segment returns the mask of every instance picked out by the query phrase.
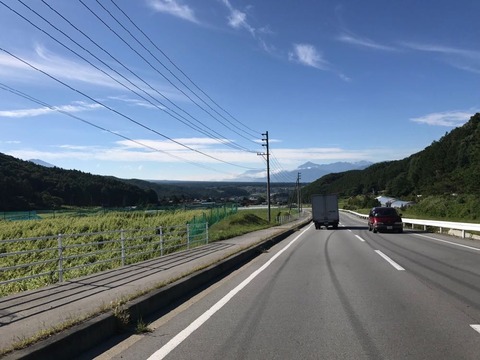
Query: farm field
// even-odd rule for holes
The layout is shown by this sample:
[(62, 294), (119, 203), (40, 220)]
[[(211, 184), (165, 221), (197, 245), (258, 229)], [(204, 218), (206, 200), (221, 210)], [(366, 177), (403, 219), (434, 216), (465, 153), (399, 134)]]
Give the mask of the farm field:
[[(139, 211), (100, 213), (80, 216), (63, 216), (49, 217), (39, 220), (11, 221), (0, 221), (0, 296), (46, 286), (63, 280), (67, 280), (118, 267), (127, 264), (145, 260), (171, 252), (186, 249), (185, 239), (189, 236), (193, 238), (191, 246), (195, 246), (195, 236), (204, 242), (206, 222), (215, 222), (237, 210), (235, 209), (221, 209), (203, 209), (180, 211)], [(63, 274), (61, 268), (71, 269)], [(120, 237), (125, 237), (125, 241), (120, 242)], [(189, 228), (190, 234), (186, 235)]]
[[(80, 277), (174, 252), (203, 244), (207, 241), (216, 241), (275, 225), (267, 222), (267, 211), (262, 209), (236, 212), (236, 209), (203, 209), (180, 211), (138, 211), (111, 213), (101, 213), (85, 216), (59, 216), (38, 220), (14, 221), (0, 221), (0, 296), (43, 287), (55, 283)], [(208, 240), (205, 229), (207, 221), (210, 225), (208, 229)], [(59, 260), (59, 247), (63, 250)], [(125, 238), (125, 243), (119, 241), (120, 237)], [(59, 238), (63, 241), (60, 247)], [(11, 239), (23, 239), (19, 241)]]

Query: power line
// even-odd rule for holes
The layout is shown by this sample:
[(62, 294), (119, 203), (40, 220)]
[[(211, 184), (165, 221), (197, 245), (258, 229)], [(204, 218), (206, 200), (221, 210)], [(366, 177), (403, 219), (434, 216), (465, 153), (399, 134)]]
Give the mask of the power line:
[(62, 81), (42, 70), (36, 67), (28, 62), (17, 56), (13, 54), (7, 50), (0, 47), (0, 50), (11, 56), (21, 62), (35, 70), (40, 72), (55, 81), (59, 83), (73, 91), (78, 93), (92, 101), (100, 105), (110, 111), (154, 133), (166, 139), (171, 141), (176, 144), (192, 151), (200, 154), (217, 161), (233, 166), (246, 169), (253, 170), (250, 168), (231, 163), (220, 159), (184, 144), (142, 124), (128, 116), (91, 97), (80, 90), (76, 89)]
[[(249, 134), (255, 138), (260, 135), (260, 132), (252, 129), (237, 119), (221, 106), (216, 102), (204, 91), (186, 74), (169, 58), (165, 52), (160, 49), (142, 29), (138, 27), (134, 21), (116, 4), (114, 0), (110, 0), (114, 5), (129, 21), (165, 58), (196, 88), (214, 104), (231, 118), (248, 130), (249, 130), (255, 133), (255, 135)], [(197, 96), (199, 99), (210, 107), (205, 101), (194, 92), (169, 70), (165, 65), (146, 49), (160, 64), (166, 68), (172, 75)], [(229, 120), (222, 116), (225, 120)], [(248, 133), (244, 130), (241, 130), (246, 133)], [(132, 34), (131, 36), (135, 38)]]
[(272, 177), (274, 177), (278, 179), (282, 179), (284, 181), (279, 181), (282, 182), (292, 183), (296, 180), (289, 178), (288, 173), (287, 171), (283, 169), (278, 160), (272, 152), (271, 153), (271, 165), (274, 170), (277, 170), (272, 172)]
[[(93, 123), (89, 121), (72, 114), (66, 111), (62, 110), (57, 107), (44, 102), (34, 97), (0, 82), (0, 87), (5, 91), (9, 92), (45, 107), (73, 118), (86, 124), (93, 127), (124, 139), (137, 144), (142, 147), (147, 148), (154, 151), (163, 153), (178, 160), (184, 161), (191, 164), (205, 169), (214, 171), (221, 172), (215, 169), (198, 163), (193, 162), (176, 155), (172, 154), (168, 152), (143, 143), (141, 141), (135, 140), (123, 135)], [(228, 174), (229, 173), (222, 172), (222, 173)]]
[[(71, 38), (71, 37), (61, 30), (20, 0), (16, 0), (56, 30), (62, 34), (98, 61), (136, 88), (141, 91), (165, 108), (160, 107), (113, 77), (109, 74), (95, 65), (84, 57), (58, 40), (25, 17), (2, 2), (1, 3), (36, 28), (56, 42), (98, 70), (117, 83), (149, 103), (153, 106), (193, 129), (198, 131), (205, 135), (222, 143), (230, 147), (253, 153), (254, 152), (247, 149), (236, 144), (228, 142), (218, 137), (216, 137), (195, 125), (183, 116), (156, 99), (110, 66), (87, 49)], [(100, 46), (83, 32), (76, 27), (68, 20), (44, 2), (49, 8), (60, 16), (73, 27), (93, 43), (107, 54), (114, 60), (137, 78), (153, 90), (176, 106), (176, 105), (162, 94), (152, 87), (140, 77), (128, 68)], [(193, 119), (203, 125), (202, 123), (189, 114), (187, 113)], [(176, 115), (172, 115), (169, 111), (173, 112)]]
[[(159, 107), (121, 82), (116, 79), (70, 48), (36, 25), (31, 21), (7, 5), (1, 0), (0, 3), (15, 13), (33, 26), (70, 51), (107, 76), (111, 79), (154, 106), (159, 109), (188, 126), (214, 139), (222, 141), (211, 134), (206, 132), (186, 119), (181, 115), (166, 106), (130, 81), (130, 80), (111, 67), (84, 47), (74, 40), (68, 35), (29, 7), (21, 1), (17, 0), (24, 6), (41, 18), (51, 26), (104, 65), (138, 89), (146, 94), (166, 108), (184, 119), (192, 125), (190, 126), (166, 110)], [(242, 166), (227, 162), (181, 143), (153, 129), (101, 102), (96, 100), (82, 91), (78, 90), (52, 75), (29, 63), (25, 60), (17, 56), (5, 49), (0, 48), (0, 50), (15, 58), (19, 61), (66, 87), (73, 91), (78, 93), (103, 107), (108, 110), (122, 117), (147, 130), (152, 132), (189, 150), (223, 163), (242, 168), (252, 170), (252, 168)], [(80, 30), (58, 12), (47, 4), (42, 0), (43, 3), (60, 16), (73, 27), (87, 38), (98, 47), (102, 50), (149, 87), (160, 95), (165, 96), (157, 91), (141, 78), (129, 69)], [(159, 49), (156, 47), (189, 81), (210, 99), (206, 93), (205, 93), (185, 74)], [(196, 97), (200, 99), (211, 108), (208, 104), (183, 82), (162, 64), (170, 73), (193, 93)], [(177, 107), (205, 127), (212, 131), (214, 131), (207, 126), (190, 115), (178, 106)], [(223, 110), (226, 111), (212, 100), (210, 100)], [(132, 23), (151, 41), (133, 22)], [(241, 147), (248, 152), (253, 152), (243, 147)], [(233, 146), (238, 149), (238, 145), (233, 144)], [(115, 2), (111, 0), (114, 5), (118, 7)], [(80, 0), (78, 0), (85, 6), (87, 6)], [(113, 32), (120, 38), (119, 34)], [(132, 49), (128, 43), (124, 42)], [(135, 142), (135, 140), (129, 139), (131, 141)], [(137, 52), (140, 57), (144, 58)], [(124, 12), (119, 8), (122, 13)], [(172, 104), (176, 105), (169, 100)], [(227, 128), (231, 129), (224, 124)], [(229, 144), (224, 142), (228, 146)], [(107, 27), (109, 26), (104, 23)], [(129, 31), (124, 28), (127, 32)], [(144, 47), (144, 49), (149, 50)]]
[[(122, 37), (110, 26), (96, 13), (81, 0), (77, 0), (86, 8), (102, 23), (113, 33), (127, 46), (135, 53), (144, 61), (155, 71), (159, 74), (193, 103), (205, 112), (222, 125), (228, 129), (234, 132), (238, 135), (249, 141), (254, 141), (248, 138), (241, 134), (237, 131), (231, 128), (224, 123), (218, 119), (211, 113), (203, 107), (190, 96), (175, 84), (156, 68), (143, 56), (136, 50)], [(128, 32), (125, 28), (111, 13), (106, 10), (104, 6), (99, 3), (102, 8), (121, 26)], [(130, 32), (128, 33), (133, 37)], [(134, 37), (135, 41), (137, 39)], [(144, 46), (139, 42), (144, 48)]]

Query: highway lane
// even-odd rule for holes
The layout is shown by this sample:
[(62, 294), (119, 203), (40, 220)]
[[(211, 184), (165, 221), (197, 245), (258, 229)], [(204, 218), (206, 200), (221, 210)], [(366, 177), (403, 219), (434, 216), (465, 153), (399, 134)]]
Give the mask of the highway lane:
[(480, 334), (474, 329), (480, 322), (480, 246), (476, 243), (434, 234), (426, 234), (407, 231), (402, 234), (375, 234), (368, 232), (365, 221), (343, 213), (339, 230), (316, 230), (312, 227), (293, 235), (179, 308), (152, 323), (153, 333), (132, 337), (103, 353), (98, 359), (184, 359), (422, 359), (478, 359), (480, 355)]

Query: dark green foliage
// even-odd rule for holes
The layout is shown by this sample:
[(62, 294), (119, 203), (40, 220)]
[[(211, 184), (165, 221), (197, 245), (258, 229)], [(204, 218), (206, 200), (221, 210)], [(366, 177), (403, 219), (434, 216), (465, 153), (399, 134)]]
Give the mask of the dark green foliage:
[[(152, 189), (157, 193), (161, 203), (164, 204), (172, 203), (176, 204), (198, 200), (217, 201), (221, 202), (227, 199), (234, 198), (248, 198), (250, 194), (266, 191), (266, 183), (224, 182), (192, 181), (150, 181), (135, 179), (124, 180), (130, 184), (138, 186), (144, 189)], [(276, 188), (281, 188), (286, 187), (291, 188), (295, 185), (279, 183), (272, 185)]]
[(343, 197), (349, 197), (364, 194), (377, 194), (381, 192), (389, 195), (407, 200), (414, 199), (416, 195), (423, 195), (466, 194), (480, 197), (480, 113), (476, 113), (464, 126), (455, 129), (430, 145), (422, 151), (402, 160), (377, 163), (364, 170), (357, 170), (327, 175), (306, 186), (303, 191), (304, 201), (309, 202), (312, 194), (319, 193), (336, 193)]
[(94, 175), (74, 170), (65, 170), (58, 168), (47, 168), (28, 161), (23, 161), (0, 153), (0, 211), (28, 210), (33, 209), (54, 209), (63, 206), (96, 206), (119, 207), (138, 205), (157, 204), (157, 194), (152, 190), (145, 190), (114, 178)]
[(348, 198), (347, 200), (343, 207), (343, 208), (347, 210), (368, 209), (378, 206), (380, 206), (380, 204), (378, 200), (372, 196), (368, 195), (359, 195)]
[(232, 226), (239, 225), (267, 225), (268, 223), (266, 220), (261, 218), (254, 214), (244, 214), (242, 213), (241, 215), (231, 219), (230, 223)]
[(440, 196), (430, 196), (420, 199), (417, 204), (404, 210), (404, 216), (407, 217), (411, 216), (416, 217), (436, 219), (445, 218), (451, 221), (469, 221), (478, 222), (480, 219), (480, 198), (475, 195), (442, 195)]

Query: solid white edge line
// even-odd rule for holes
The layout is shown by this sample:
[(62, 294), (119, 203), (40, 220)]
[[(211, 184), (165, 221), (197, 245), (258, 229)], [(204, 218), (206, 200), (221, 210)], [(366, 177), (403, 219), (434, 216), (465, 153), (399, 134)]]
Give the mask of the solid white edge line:
[(479, 333), (480, 333), (480, 325), (478, 324), (471, 324), (470, 326), (476, 331)]
[(356, 235), (354, 236), (360, 240), (360, 241), (365, 242), (365, 240), (358, 235)]
[(399, 265), (382, 252), (380, 250), (376, 250), (374, 251), (378, 254), (388, 262), (396, 269), (400, 271), (404, 271), (405, 269)]
[(434, 237), (418, 234), (413, 234), (417, 236), (426, 238), (440, 242), (446, 243), (457, 246), (473, 250), (478, 251), (480, 251), (480, 248), (473, 247), (465, 245), (452, 242), (435, 238)]
[(239, 292), (270, 265), (308, 230), (314, 225), (312, 224), (306, 228), (281, 250), (262, 266), (254, 272), (240, 284), (232, 290), (209, 309), (173, 338), (148, 358), (148, 360), (159, 360), (164, 358), (197, 329), (226, 304)]

